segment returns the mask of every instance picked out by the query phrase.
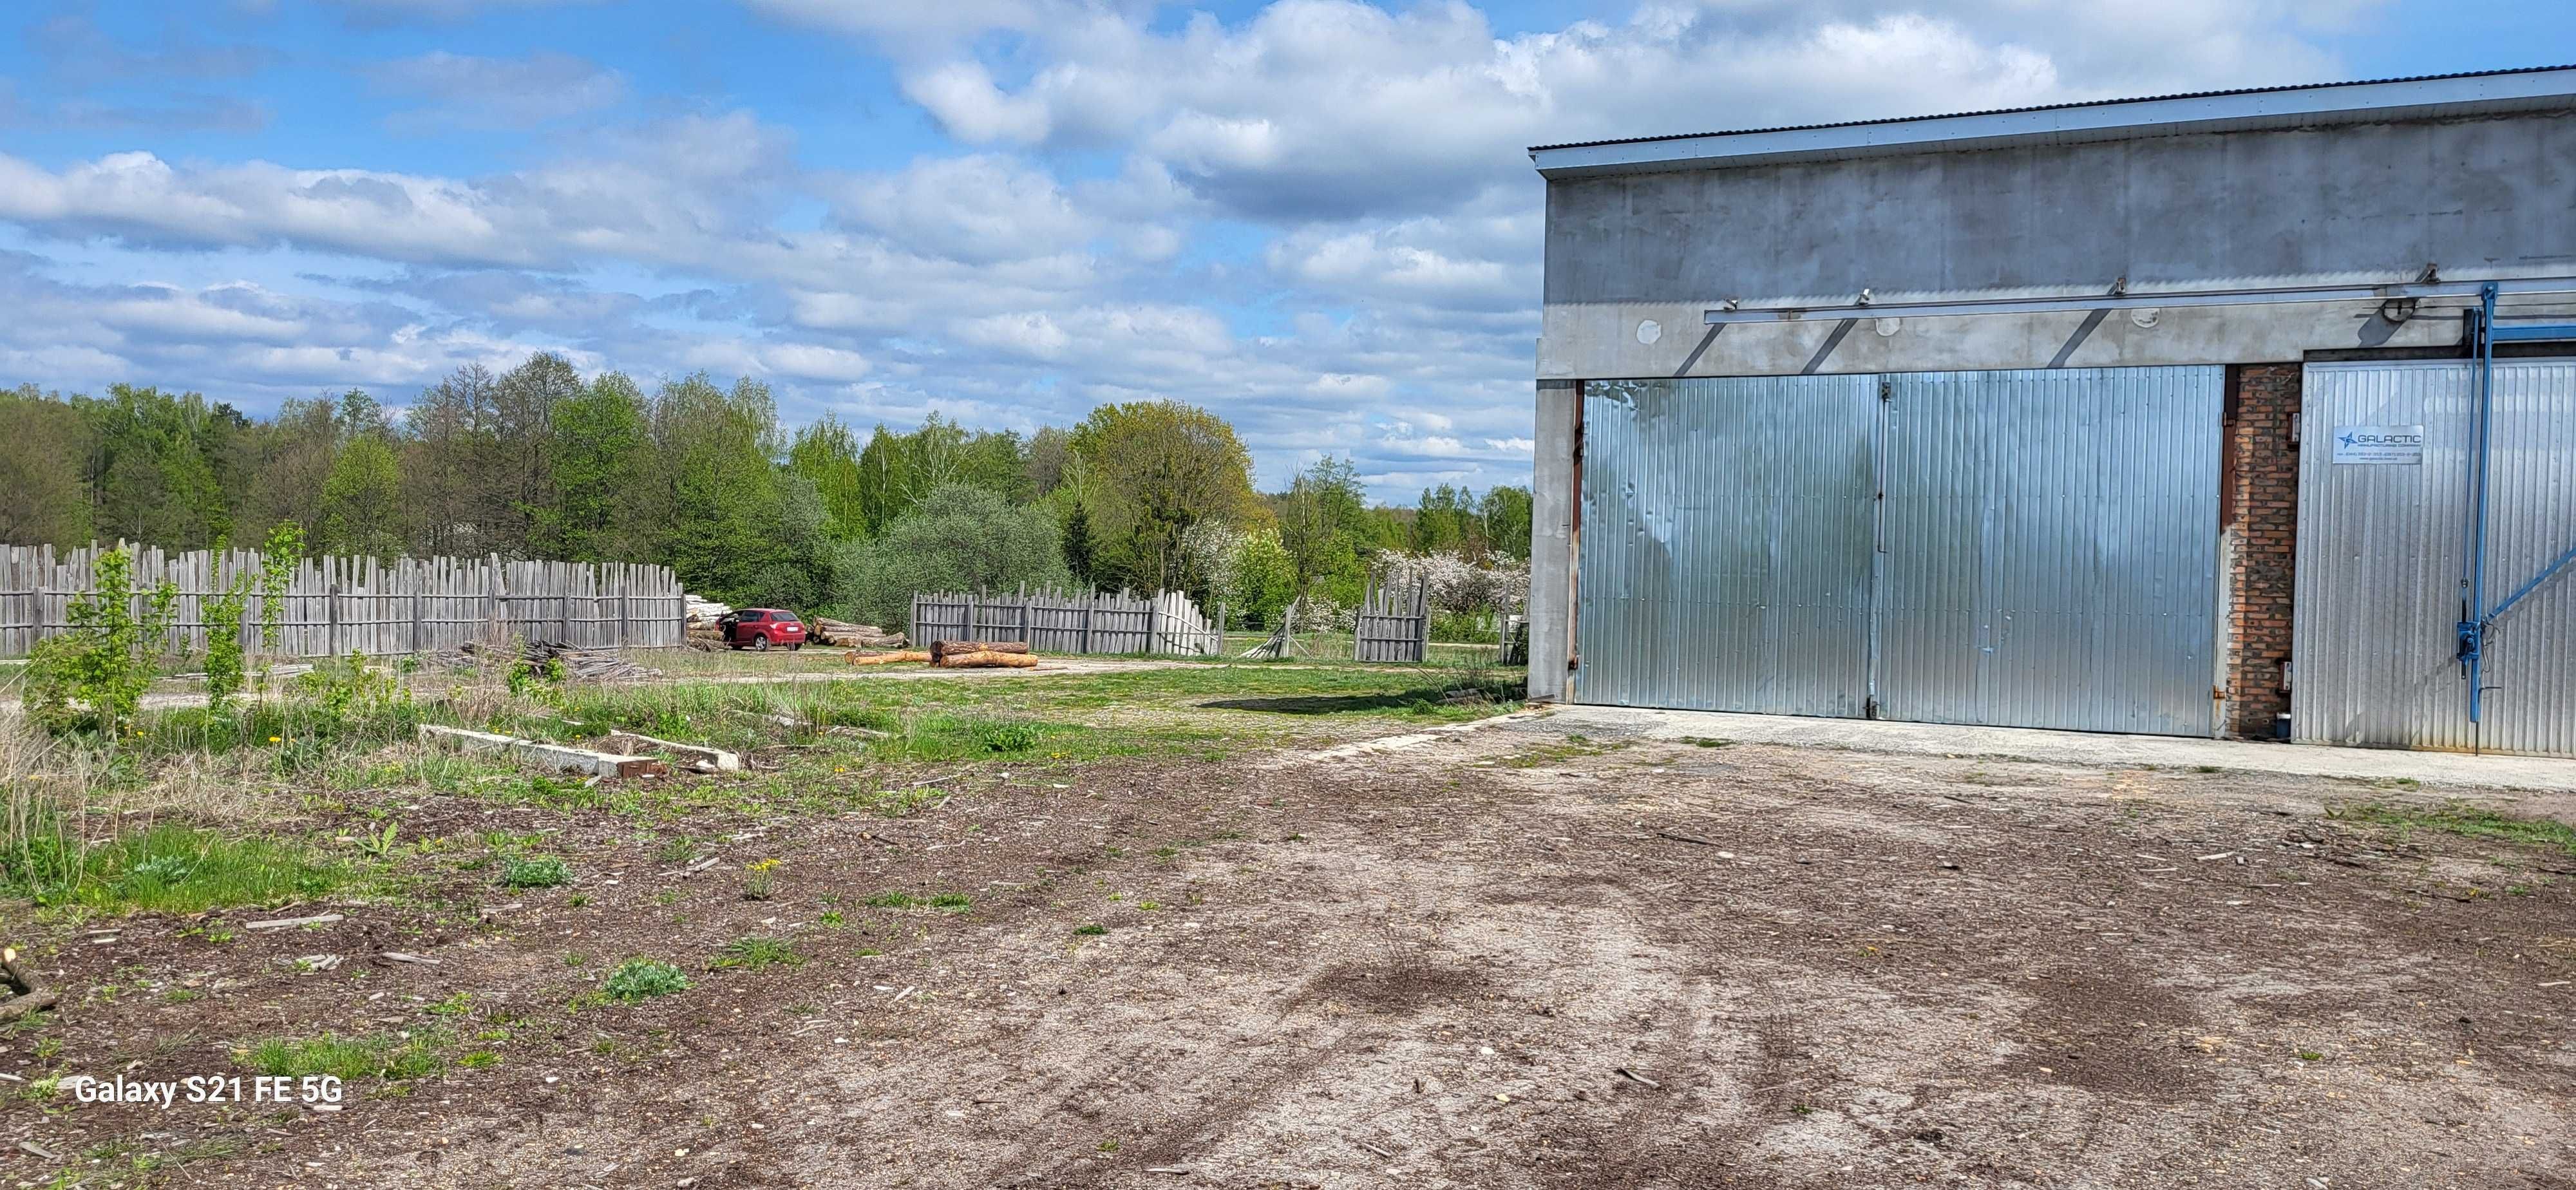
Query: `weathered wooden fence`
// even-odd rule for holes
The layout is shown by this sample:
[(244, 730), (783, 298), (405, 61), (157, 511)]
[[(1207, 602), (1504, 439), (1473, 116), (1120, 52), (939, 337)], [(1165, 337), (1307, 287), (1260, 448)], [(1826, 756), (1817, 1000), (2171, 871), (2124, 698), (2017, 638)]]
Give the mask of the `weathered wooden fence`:
[(1354, 659), (1360, 661), (1425, 662), (1428, 654), (1430, 618), (1426, 584), (1417, 584), (1409, 594), (1398, 594), (1376, 586), (1367, 588), (1354, 616)]
[(1001, 594), (915, 593), (912, 606), (911, 633), (914, 644), (923, 647), (936, 640), (1024, 641), (1037, 653), (1082, 654), (1136, 654), (1155, 653), (1214, 656), (1222, 651), (1220, 624), (1212, 623), (1186, 595), (1171, 591), (1149, 598), (1123, 593), (1022, 592)]
[[(504, 560), (493, 558), (376, 559), (327, 557), (303, 561), (280, 599), (281, 640), (273, 655), (390, 654), (451, 647), (467, 641), (517, 636), (587, 648), (676, 646), (682, 642), (682, 593), (672, 570), (659, 566)], [(95, 561), (108, 547), (94, 545), (57, 554), (51, 547), (0, 546), (0, 656), (25, 656), (38, 640), (68, 631), (71, 600), (94, 589)], [(133, 559), (133, 585), (139, 600), (167, 580), (178, 592), (171, 644), (197, 652), (205, 648), (208, 610), (238, 576), (251, 576), (252, 593), (243, 612), (245, 650), (262, 654), (259, 627), (266, 612), (256, 586), (261, 557), (249, 550), (168, 552), (152, 547), (127, 547)]]

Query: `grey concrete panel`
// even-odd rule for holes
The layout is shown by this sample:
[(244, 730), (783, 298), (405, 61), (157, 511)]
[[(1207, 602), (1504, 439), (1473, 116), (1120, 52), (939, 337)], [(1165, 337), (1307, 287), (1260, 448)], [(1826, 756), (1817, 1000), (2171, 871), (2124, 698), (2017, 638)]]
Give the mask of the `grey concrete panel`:
[(1571, 635), (1575, 464), (1579, 414), (1578, 388), (1573, 383), (1541, 381), (1537, 393), (1529, 622), (1528, 695), (1532, 700), (1557, 701), (1565, 697)]
[[(1731, 297), (1752, 306), (1849, 304), (1866, 288), (1881, 302), (2102, 292), (2124, 276), (2132, 288), (2215, 289), (2406, 281), (2433, 262), (2447, 279), (2576, 276), (2576, 115), (2559, 110), (2489, 118), (2214, 134), (1569, 179), (1549, 183), (1542, 377), (1672, 377), (1701, 336), (1669, 333), (1653, 346), (1635, 342), (1635, 320), (1652, 317), (1670, 329), (1698, 325), (1700, 312)], [(2309, 303), (2168, 313), (2166, 329), (2131, 328), (2118, 315), (2067, 366), (2187, 364), (2296, 360), (2307, 350), (2359, 346), (2369, 304)], [(2045, 365), (2068, 336), (2052, 315), (1994, 315), (1926, 322), (1875, 359), (1830, 359), (1820, 371), (1991, 369)], [(1826, 332), (1762, 324), (1731, 329), (1694, 367), (1692, 375), (1772, 375), (1798, 371)], [(2457, 324), (2409, 327), (2396, 346), (2457, 342)], [(2028, 322), (2000, 334), (1964, 323)]]

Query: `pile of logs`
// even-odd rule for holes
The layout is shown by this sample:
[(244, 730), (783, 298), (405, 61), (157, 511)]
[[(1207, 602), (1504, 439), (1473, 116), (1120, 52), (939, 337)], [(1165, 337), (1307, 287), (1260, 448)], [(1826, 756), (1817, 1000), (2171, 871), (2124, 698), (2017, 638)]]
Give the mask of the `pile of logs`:
[(903, 650), (909, 642), (902, 632), (889, 632), (877, 626), (854, 624), (823, 617), (816, 617), (806, 621), (815, 642), (831, 646)]
[(848, 663), (854, 665), (873, 665), (907, 663), (927, 663), (946, 668), (1035, 668), (1039, 661), (1026, 642), (940, 641), (931, 642), (930, 649), (867, 653), (853, 651), (846, 655)]
[(520, 659), (540, 666), (558, 661), (567, 677), (591, 680), (630, 680), (660, 676), (661, 671), (635, 664), (610, 650), (579, 649), (566, 644), (533, 639), (522, 642), (516, 658), (511, 657), (507, 649), (495, 648), (470, 641), (430, 654), (430, 660), (451, 669), (476, 669), (488, 665)]
[(933, 641), (928, 655), (932, 664), (945, 668), (1034, 668), (1039, 662), (1026, 642)]

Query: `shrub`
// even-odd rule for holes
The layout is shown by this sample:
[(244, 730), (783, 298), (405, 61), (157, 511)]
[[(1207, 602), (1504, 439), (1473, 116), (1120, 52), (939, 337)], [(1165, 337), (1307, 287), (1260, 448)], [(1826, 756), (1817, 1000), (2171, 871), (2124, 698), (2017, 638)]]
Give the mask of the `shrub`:
[(74, 598), (68, 610), (72, 631), (40, 642), (30, 654), (25, 699), (26, 712), (44, 729), (55, 734), (90, 729), (113, 737), (134, 717), (141, 696), (153, 679), (176, 610), (177, 588), (167, 580), (143, 597), (144, 611), (135, 613), (131, 556), (122, 548), (101, 553), (94, 566), (94, 591)]
[(1058, 524), (1041, 508), (1013, 506), (991, 491), (950, 483), (932, 490), (918, 505), (893, 521), (878, 537), (846, 547), (837, 566), (837, 583), (847, 614), (863, 622), (909, 628), (911, 597), (917, 592), (1013, 588), (1019, 585), (1054, 586), (1070, 582)]
[(630, 1003), (686, 990), (691, 983), (680, 969), (669, 964), (643, 959), (630, 959), (616, 968), (603, 986), (603, 993), (611, 1000)]

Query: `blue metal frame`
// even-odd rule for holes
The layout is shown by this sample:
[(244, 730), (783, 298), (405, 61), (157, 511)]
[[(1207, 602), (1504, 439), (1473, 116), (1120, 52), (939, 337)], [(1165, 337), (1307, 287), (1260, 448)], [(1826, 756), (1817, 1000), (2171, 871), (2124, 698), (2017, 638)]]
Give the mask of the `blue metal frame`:
[(2576, 324), (2497, 325), (2495, 310), (2499, 287), (2492, 281), (2481, 286), (2473, 333), (2480, 367), (2472, 436), (2470, 545), (2464, 577), (2463, 618), (2457, 626), (2457, 658), (2464, 667), (2469, 685), (2469, 719), (2473, 724), (2481, 720), (2483, 652), (2486, 637), (2501, 616), (2576, 560), (2574, 546), (2490, 610), (2485, 603), (2486, 558), (2495, 343), (2502, 342), (2547, 342), (2576, 341)]

